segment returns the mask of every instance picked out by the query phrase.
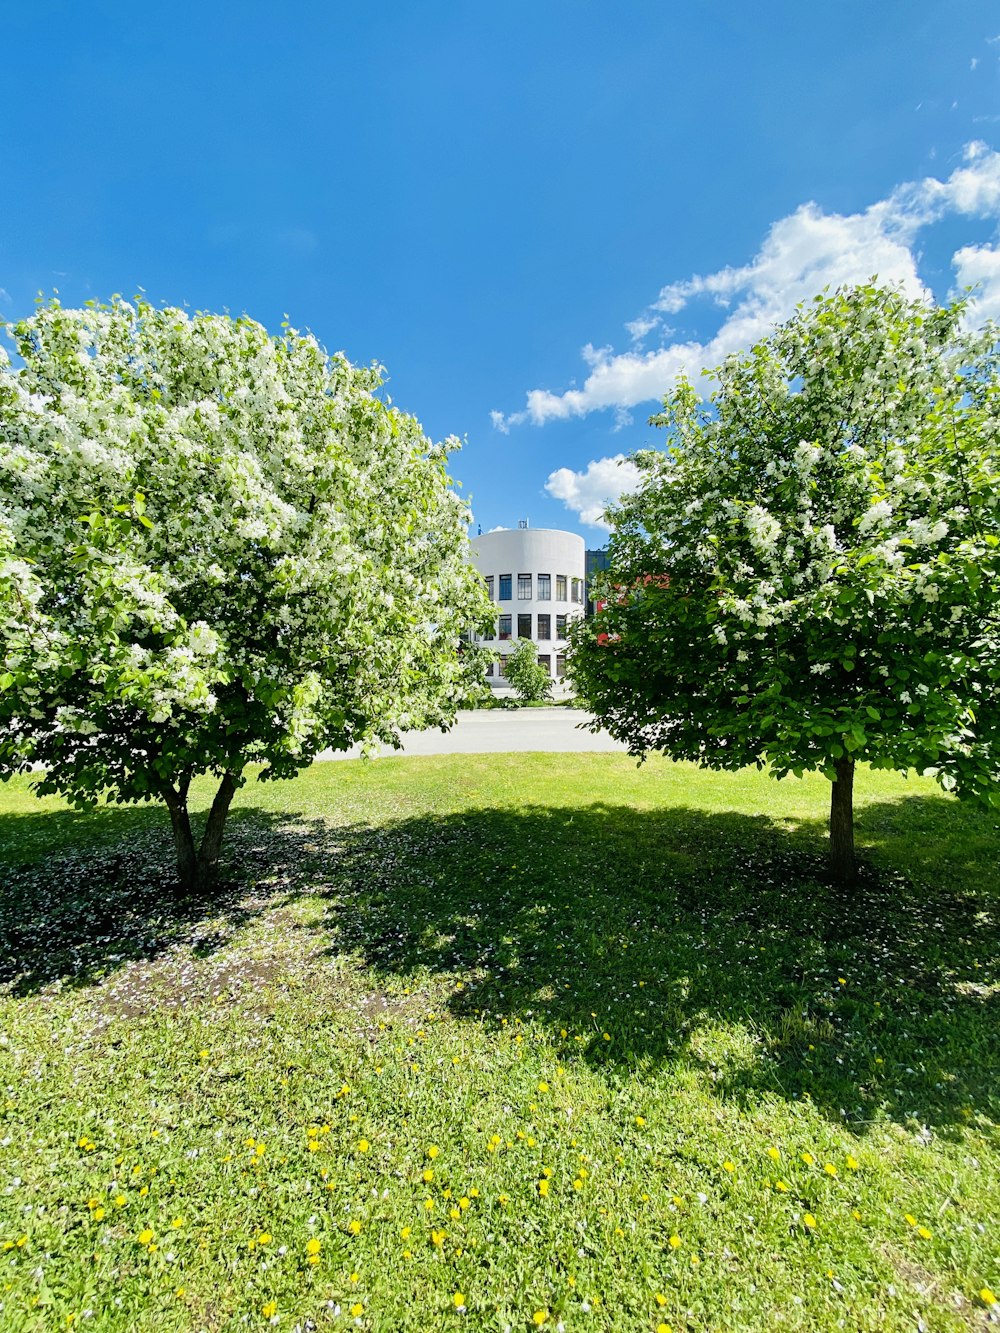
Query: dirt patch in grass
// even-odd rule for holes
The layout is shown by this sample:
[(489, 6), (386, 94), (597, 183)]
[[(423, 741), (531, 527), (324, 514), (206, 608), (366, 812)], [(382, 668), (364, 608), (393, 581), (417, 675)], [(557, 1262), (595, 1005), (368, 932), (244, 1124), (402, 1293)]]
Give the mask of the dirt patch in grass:
[(996, 1327), (989, 1310), (971, 1303), (963, 1292), (936, 1277), (922, 1265), (910, 1257), (904, 1255), (889, 1245), (883, 1245), (881, 1252), (899, 1279), (913, 1289), (920, 1299), (936, 1306), (951, 1306), (967, 1328), (978, 1331)]

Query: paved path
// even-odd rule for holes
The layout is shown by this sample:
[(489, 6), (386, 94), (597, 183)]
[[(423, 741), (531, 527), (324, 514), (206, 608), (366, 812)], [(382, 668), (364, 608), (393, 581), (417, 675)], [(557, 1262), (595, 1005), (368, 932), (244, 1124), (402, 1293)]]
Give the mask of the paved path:
[[(624, 751), (625, 747), (614, 740), (605, 732), (595, 733), (578, 729), (580, 723), (588, 721), (591, 715), (578, 709), (553, 707), (547, 708), (509, 710), (497, 709), (460, 712), (454, 726), (447, 732), (432, 730), (408, 733), (403, 736), (403, 750), (397, 751), (384, 747), (382, 754), (411, 756), (462, 753), (487, 753), (537, 751), (550, 752)], [(323, 751), (317, 760), (334, 760), (358, 757), (358, 749), (346, 751)]]

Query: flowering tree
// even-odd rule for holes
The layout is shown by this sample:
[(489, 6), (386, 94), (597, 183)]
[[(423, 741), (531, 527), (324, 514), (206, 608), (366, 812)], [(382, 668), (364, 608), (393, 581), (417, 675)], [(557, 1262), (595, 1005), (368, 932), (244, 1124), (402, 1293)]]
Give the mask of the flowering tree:
[(1000, 591), (1000, 402), (994, 335), (960, 333), (961, 304), (941, 309), (871, 285), (818, 298), (748, 354), (726, 360), (707, 408), (683, 382), (652, 421), (671, 433), (667, 451), (637, 454), (640, 487), (612, 510), (611, 567), (597, 616), (575, 627), (570, 668), (573, 681), (605, 727), (638, 755), (654, 749), (716, 769), (768, 763), (776, 777), (820, 769), (831, 779), (831, 868), (840, 879), (854, 876), (852, 788), (858, 760), (880, 768), (933, 770), (945, 787), (1000, 805), (997, 602)]
[[(68, 311), (53, 303), (12, 328), (20, 369), (0, 350), (0, 778), (41, 764), (38, 790), (61, 793), (74, 802), (163, 800), (171, 816), (181, 882), (189, 888), (213, 877), (230, 802), (249, 764), (261, 764), (260, 778), (291, 777), (323, 748), (396, 741), (399, 730), (448, 723), (477, 669), (458, 649), (460, 632), (490, 612), (466, 548), (467, 511), (451, 487), (445, 463), (453, 442), (432, 446), (415, 420), (378, 398), (379, 373), (327, 355), (313, 338), (290, 330), (276, 339), (252, 321), (116, 301)], [(198, 773), (214, 773), (220, 782), (199, 847), (193, 836), (187, 798), (191, 779)]]
[(548, 670), (538, 661), (537, 646), (530, 638), (519, 638), (513, 652), (508, 656), (506, 668), (506, 677), (521, 700), (525, 702), (539, 702), (549, 695), (551, 688), (551, 680)]

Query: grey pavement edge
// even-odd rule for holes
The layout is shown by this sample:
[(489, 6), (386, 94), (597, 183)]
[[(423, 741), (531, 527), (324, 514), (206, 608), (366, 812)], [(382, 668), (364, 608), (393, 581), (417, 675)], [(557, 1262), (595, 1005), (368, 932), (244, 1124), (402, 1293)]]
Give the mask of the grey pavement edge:
[[(506, 710), (502, 709), (462, 711), (450, 731), (431, 730), (407, 733), (402, 736), (403, 749), (382, 748), (378, 755), (421, 756), (427, 755), (526, 752), (566, 752), (625, 751), (625, 747), (605, 732), (594, 733), (581, 729), (581, 724), (590, 721), (591, 714), (575, 709), (554, 707), (549, 708)], [(323, 751), (317, 757), (317, 761), (359, 758), (358, 746), (346, 751)]]

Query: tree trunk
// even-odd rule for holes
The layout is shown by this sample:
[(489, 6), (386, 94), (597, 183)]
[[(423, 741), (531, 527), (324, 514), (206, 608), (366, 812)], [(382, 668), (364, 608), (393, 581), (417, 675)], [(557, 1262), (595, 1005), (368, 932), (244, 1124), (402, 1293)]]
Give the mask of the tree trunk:
[(188, 781), (183, 781), (176, 791), (168, 782), (160, 788), (170, 815), (175, 846), (178, 876), (181, 885), (188, 888), (192, 887), (196, 878), (197, 857), (187, 804)]
[(158, 785), (170, 814), (176, 853), (178, 880), (181, 891), (188, 893), (204, 890), (212, 884), (216, 873), (226, 821), (231, 803), (239, 784), (239, 774), (225, 772), (209, 813), (200, 846), (196, 848), (187, 803), (189, 783), (186, 779), (176, 789), (166, 782)]
[(215, 878), (225, 825), (232, 799), (237, 789), (237, 776), (227, 771), (223, 777), (212, 804), (197, 857), (197, 887), (202, 888), (208, 887)]
[(836, 776), (832, 784), (829, 833), (829, 862), (833, 879), (843, 883), (852, 883), (856, 877), (853, 820), (853, 791), (854, 761), (847, 756), (835, 762)]

